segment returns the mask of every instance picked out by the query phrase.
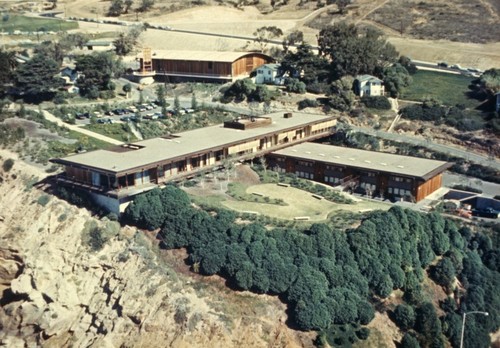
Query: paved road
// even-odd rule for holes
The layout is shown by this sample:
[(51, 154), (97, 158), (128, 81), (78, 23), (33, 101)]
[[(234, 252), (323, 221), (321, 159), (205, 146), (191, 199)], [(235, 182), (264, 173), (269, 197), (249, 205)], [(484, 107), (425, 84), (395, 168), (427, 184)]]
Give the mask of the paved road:
[(114, 139), (91, 131), (80, 127), (76, 125), (67, 124), (52, 114), (45, 110), (43, 110), (43, 115), (48, 121), (53, 122), (60, 126), (65, 127), (71, 130), (78, 132), (87, 136), (95, 138), (115, 145), (120, 145), (124, 143)]
[(482, 155), (468, 151), (452, 146), (434, 143), (432, 141), (405, 135), (390, 133), (382, 131), (359, 127), (350, 125), (350, 128), (355, 131), (370, 135), (376, 136), (384, 139), (407, 143), (422, 146), (429, 149), (465, 159), (469, 161), (500, 170), (500, 162), (496, 159), (492, 159), (487, 156)]

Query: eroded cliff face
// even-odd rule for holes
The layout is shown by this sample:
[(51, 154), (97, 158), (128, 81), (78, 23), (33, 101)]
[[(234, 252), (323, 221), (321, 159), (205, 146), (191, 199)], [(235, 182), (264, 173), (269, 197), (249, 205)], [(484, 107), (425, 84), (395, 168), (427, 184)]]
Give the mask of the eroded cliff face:
[[(183, 273), (168, 263), (150, 238), (130, 227), (116, 228), (117, 234), (98, 252), (91, 251), (86, 242), (83, 230), (94, 218), (85, 210), (79, 209), (53, 197), (44, 206), (38, 199), (45, 193), (34, 187), (30, 188), (30, 178), (45, 176), (42, 172), (17, 160), (14, 169), (8, 173), (0, 173), (4, 179), (0, 186), (0, 290), (2, 294), (0, 305), (0, 346), (15, 347), (33, 346), (54, 347), (277, 347), (311, 346), (311, 336), (293, 331), (285, 325), (285, 308), (276, 298), (229, 291), (218, 278), (204, 278)], [(95, 220), (98, 225), (114, 223)], [(0, 153), (5, 160), (5, 152)]]

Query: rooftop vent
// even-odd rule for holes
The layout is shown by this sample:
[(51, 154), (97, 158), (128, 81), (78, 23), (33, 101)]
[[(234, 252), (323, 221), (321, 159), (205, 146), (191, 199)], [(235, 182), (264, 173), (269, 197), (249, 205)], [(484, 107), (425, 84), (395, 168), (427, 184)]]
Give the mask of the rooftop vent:
[(404, 168), (404, 166), (403, 165), (399, 165), (396, 167), (400, 168)]
[(384, 166), (387, 166), (387, 164), (383, 162), (379, 163)]
[(366, 163), (369, 163), (370, 165), (371, 161), (367, 160), (363, 161)]
[(350, 161), (355, 161), (355, 158), (349, 158)]
[(261, 127), (271, 124), (272, 122), (271, 118), (267, 117), (251, 116), (245, 116), (241, 117), (238, 117), (231, 121), (224, 122), (224, 128), (230, 128), (238, 130), (243, 130)]
[(318, 155), (324, 157), (326, 155), (321, 153)]
[(292, 118), (293, 114), (290, 112), (286, 112), (288, 113), (284, 113), (284, 118)]

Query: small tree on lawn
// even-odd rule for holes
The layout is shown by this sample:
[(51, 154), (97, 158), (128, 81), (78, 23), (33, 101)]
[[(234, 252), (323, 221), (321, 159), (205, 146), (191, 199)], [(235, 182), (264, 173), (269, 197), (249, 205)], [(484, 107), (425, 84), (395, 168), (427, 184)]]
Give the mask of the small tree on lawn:
[(122, 89), (126, 94), (126, 98), (129, 98), (129, 93), (131, 92), (132, 88), (131, 84), (129, 83), (128, 83), (124, 85)]

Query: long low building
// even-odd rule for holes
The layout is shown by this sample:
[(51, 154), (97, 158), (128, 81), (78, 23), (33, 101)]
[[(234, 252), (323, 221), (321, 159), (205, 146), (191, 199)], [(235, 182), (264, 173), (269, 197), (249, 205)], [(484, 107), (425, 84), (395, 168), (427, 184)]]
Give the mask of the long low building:
[(273, 58), (264, 54), (256, 52), (232, 52), (210, 51), (190, 51), (168, 50), (153, 50), (142, 54), (139, 58), (141, 67), (140, 70), (144, 74), (148, 73), (158, 77), (167, 77), (172, 81), (196, 80), (229, 82), (242, 77), (248, 77), (253, 70), (265, 64), (274, 62)]
[(332, 133), (336, 123), (335, 117), (301, 113), (275, 113), (263, 116), (241, 117), (223, 124), (118, 146), (105, 150), (99, 150), (72, 155), (64, 158), (52, 159), (51, 162), (64, 165), (66, 171), (57, 178), (59, 184), (80, 188), (91, 193), (99, 204), (114, 212), (119, 212), (135, 195), (170, 181), (182, 179), (221, 165), (226, 157), (234, 160), (251, 158), (298, 143), (325, 137)]
[(314, 143), (304, 143), (285, 148), (274, 152), (267, 155), (269, 167), (280, 172), (293, 173), (300, 177), (335, 186), (340, 185), (353, 191), (358, 190), (370, 195), (377, 196), (408, 199), (418, 202), (442, 186), (442, 173), (453, 165), (452, 163), (441, 161), (350, 148)]

